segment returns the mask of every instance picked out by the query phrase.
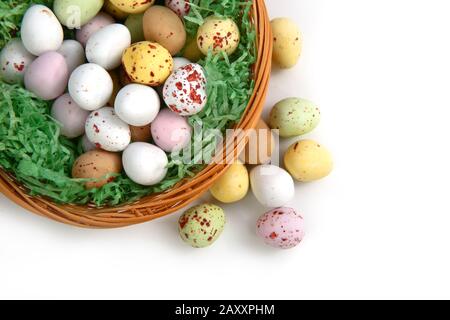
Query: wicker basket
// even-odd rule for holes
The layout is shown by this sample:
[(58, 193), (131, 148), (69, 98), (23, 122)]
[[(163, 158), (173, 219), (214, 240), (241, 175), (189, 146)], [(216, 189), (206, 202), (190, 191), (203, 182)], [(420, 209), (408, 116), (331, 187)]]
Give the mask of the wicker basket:
[[(49, 200), (42, 197), (31, 197), (25, 189), (9, 174), (0, 169), (0, 191), (17, 204), (30, 211), (57, 221), (75, 226), (91, 228), (116, 228), (146, 222), (169, 214), (179, 210), (195, 200), (207, 191), (210, 187), (227, 169), (228, 164), (217, 164), (213, 163), (207, 167), (193, 178), (182, 181), (171, 189), (163, 193), (147, 196), (132, 204), (110, 208), (99, 208), (92, 206), (62, 205), (56, 204)], [(236, 127), (245, 130), (254, 128), (259, 120), (264, 104), (269, 82), (271, 67), (272, 46), (273, 42), (269, 20), (264, 0), (254, 0), (252, 14), (257, 33), (257, 46), (258, 56), (253, 72), (255, 80), (255, 89), (241, 121)], [(236, 159), (243, 149), (247, 140), (246, 134), (231, 137), (224, 144), (225, 151), (223, 157)], [(216, 161), (216, 163), (225, 163), (225, 161)]]

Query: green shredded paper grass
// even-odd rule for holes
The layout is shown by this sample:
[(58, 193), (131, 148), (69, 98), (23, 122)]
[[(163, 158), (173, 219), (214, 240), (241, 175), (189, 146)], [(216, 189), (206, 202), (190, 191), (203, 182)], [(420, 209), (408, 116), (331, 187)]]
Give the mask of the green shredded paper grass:
[[(155, 186), (147, 187), (141, 186), (133, 182), (124, 174), (118, 176), (111, 182), (100, 188), (87, 190), (84, 186), (87, 180), (71, 178), (72, 165), (77, 157), (82, 153), (79, 140), (70, 140), (60, 135), (60, 126), (50, 115), (51, 102), (42, 101), (19, 85), (10, 85), (0, 81), (0, 167), (14, 175), (29, 191), (31, 195), (42, 195), (60, 203), (83, 204), (92, 203), (98, 206), (113, 206), (134, 201), (146, 195), (167, 190), (183, 179), (194, 175), (206, 166), (196, 160), (199, 154), (192, 152), (190, 163), (169, 158), (168, 173), (164, 181)], [(204, 67), (207, 78), (207, 88), (208, 100), (207, 105), (201, 113), (189, 118), (190, 125), (203, 128), (195, 131), (191, 145), (201, 145), (204, 159), (212, 158), (217, 142), (216, 136), (205, 136), (201, 134), (215, 128), (222, 132), (240, 120), (252, 93), (254, 85), (251, 75), (251, 67), (255, 61), (256, 53), (255, 44), (256, 34), (250, 20), (251, 1), (223, 0), (191, 0), (192, 5), (189, 15), (185, 17), (186, 29), (189, 35), (194, 36), (206, 17), (212, 15), (233, 18), (240, 27), (241, 41), (238, 50), (231, 56), (210, 54), (198, 63)], [(0, 47), (4, 46), (10, 39), (18, 36), (21, 20), (30, 3), (40, 3), (51, 7), (52, 0), (28, 1), (2, 0), (0, 4)]]

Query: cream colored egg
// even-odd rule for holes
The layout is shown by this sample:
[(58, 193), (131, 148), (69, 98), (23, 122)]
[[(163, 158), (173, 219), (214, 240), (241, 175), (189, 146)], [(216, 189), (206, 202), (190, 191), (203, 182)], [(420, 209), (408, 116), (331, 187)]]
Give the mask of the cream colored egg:
[(136, 14), (145, 12), (146, 10), (154, 4), (155, 0), (140, 0), (142, 1), (134, 0), (109, 0), (113, 5), (115, 7), (119, 9), (120, 11), (125, 12), (129, 14)]
[(302, 38), (298, 26), (290, 18), (278, 18), (271, 21), (271, 25), (273, 34), (273, 62), (281, 68), (291, 68), (296, 65), (300, 57), (302, 49)]
[(247, 195), (249, 188), (249, 175), (246, 166), (239, 162), (230, 166), (224, 175), (217, 180), (211, 188), (210, 191), (214, 198), (224, 203), (231, 203), (239, 201), (243, 199)]

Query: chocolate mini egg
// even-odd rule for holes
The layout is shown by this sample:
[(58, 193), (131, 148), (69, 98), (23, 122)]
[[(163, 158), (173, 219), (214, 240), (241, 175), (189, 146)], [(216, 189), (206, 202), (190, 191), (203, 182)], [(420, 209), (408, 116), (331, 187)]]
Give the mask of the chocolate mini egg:
[(8, 42), (5, 47), (1, 50), (0, 57), (0, 79), (5, 82), (11, 84), (19, 84), (23, 82), (26, 69), (33, 62), (36, 57), (27, 51), (20, 39), (13, 39)]
[(92, 19), (80, 29), (76, 30), (76, 39), (85, 47), (90, 36), (102, 28), (115, 22), (111, 16), (104, 12), (100, 12)]
[(131, 15), (127, 18), (125, 22), (125, 26), (129, 29), (131, 35), (131, 39), (132, 43), (141, 42), (139, 41), (144, 41), (145, 39), (143, 28), (143, 18), (144, 14), (143, 13), (141, 14), (135, 14)]
[(246, 166), (239, 162), (238, 163), (232, 164), (227, 170), (213, 185), (210, 190), (210, 191), (214, 198), (221, 202), (226, 203), (233, 203), (241, 200), (247, 195), (249, 188), (249, 175)]
[(134, 126), (130, 126), (131, 134), (131, 141), (134, 142), (149, 142), (151, 139), (151, 125), (147, 125), (145, 126), (139, 126), (141, 127)]
[(142, 13), (145, 11), (154, 4), (155, 0), (144, 0), (140, 1), (134, 0), (109, 0), (114, 6), (120, 9), (120, 10), (129, 14), (135, 14)]
[(129, 13), (125, 12), (118, 7), (115, 6), (111, 1), (112, 0), (105, 0), (105, 3), (103, 9), (105, 12), (109, 14), (113, 17), (118, 20), (124, 20), (128, 17)]
[(26, 49), (32, 54), (38, 56), (46, 52), (58, 50), (64, 40), (63, 28), (54, 14), (48, 7), (41, 5), (32, 5), (26, 12), (23, 18), (21, 28), (21, 38)]
[(160, 108), (160, 100), (157, 92), (153, 88), (139, 84), (129, 84), (121, 89), (118, 94), (115, 101), (115, 110), (118, 116), (125, 122), (130, 125), (137, 126), (142, 126), (150, 124), (155, 119), (159, 112)]
[(281, 207), (270, 211), (261, 216), (257, 222), (257, 234), (263, 239), (265, 243), (273, 247), (283, 249), (288, 249), (293, 248), (300, 244), (304, 236), (304, 222), (303, 217), (294, 210), (293, 208)]
[(207, 102), (206, 85), (206, 78), (203, 69), (200, 65), (192, 63), (178, 69), (167, 79), (163, 89), (163, 98), (168, 107), (174, 112), (183, 116), (189, 116), (194, 115), (202, 111)]
[(55, 13), (62, 25), (66, 26), (70, 29), (77, 29), (83, 26), (96, 16), (100, 11), (104, 3), (104, 0), (55, 0), (53, 8)]
[(85, 110), (80, 108), (72, 99), (69, 94), (65, 94), (60, 97), (54, 102), (52, 107), (51, 112), (52, 117), (58, 121), (61, 125), (61, 134), (66, 137), (72, 139), (80, 136), (84, 134), (85, 130), (85, 126), (86, 120), (89, 115), (89, 112)]
[(85, 54), (83, 46), (77, 41), (73, 40), (65, 40), (57, 52), (63, 55), (69, 70), (70, 75), (76, 68), (85, 63)]
[(292, 144), (285, 154), (284, 162), (287, 169), (296, 180), (303, 182), (309, 182), (321, 179), (329, 175), (333, 168), (333, 161), (330, 152), (320, 144), (311, 140), (303, 140)]
[(70, 77), (68, 86), (70, 95), (75, 102), (82, 108), (89, 111), (95, 110), (105, 106), (108, 102), (113, 92), (113, 82), (111, 77), (106, 70), (96, 64), (88, 63), (81, 66), (74, 70), (74, 71)]
[(191, 208), (182, 214), (178, 223), (178, 229), (181, 239), (186, 243), (195, 248), (204, 248), (210, 246), (219, 238), (223, 231), (226, 223), (226, 217), (223, 209), (213, 204), (203, 204)]
[(64, 93), (68, 82), (69, 72), (65, 59), (61, 54), (53, 51), (51, 51), (43, 54), (33, 61), (26, 70), (24, 78), (25, 87), (30, 91), (43, 100), (51, 100), (55, 99)]
[(190, 0), (165, 0), (165, 5), (177, 14), (178, 16), (183, 17), (189, 14), (191, 6), (190, 4)]
[(93, 150), (81, 155), (74, 163), (72, 170), (72, 177), (78, 179), (94, 179), (97, 181), (87, 182), (86, 185), (87, 189), (99, 188), (115, 180), (114, 175), (120, 174), (122, 170), (122, 164), (120, 155), (116, 153), (113, 153), (102, 150)]
[(131, 44), (131, 36), (128, 28), (121, 24), (112, 24), (102, 28), (93, 34), (90, 37), (86, 45), (86, 54), (87, 60), (91, 63), (95, 63), (107, 70), (111, 70), (120, 66), (123, 53)]
[(281, 137), (287, 138), (307, 134), (316, 128), (320, 121), (321, 114), (319, 108), (313, 103), (307, 100), (298, 98), (287, 98), (277, 103), (271, 111), (270, 116), (269, 124), (272, 129), (278, 129)]
[(240, 40), (240, 32), (236, 23), (231, 18), (222, 18), (214, 16), (206, 18), (203, 25), (198, 29), (197, 38), (197, 43), (200, 50), (204, 55), (208, 54), (209, 50), (212, 50), (213, 54), (217, 54), (220, 52), (224, 52), (229, 55), (235, 52), (238, 47)]
[(126, 49), (122, 58), (122, 62), (125, 70), (128, 76), (133, 82), (153, 86), (158, 86), (164, 83), (171, 73), (173, 69), (173, 59), (169, 52), (165, 48), (158, 44), (153, 42), (143, 41), (132, 45), (130, 48)]
[(252, 131), (249, 137), (249, 141), (246, 146), (245, 150), (243, 154), (243, 161), (247, 164), (265, 164), (270, 162), (275, 146), (275, 139), (274, 135), (271, 130), (268, 126), (263, 120), (259, 120), (259, 121), (253, 132)]
[(106, 151), (117, 152), (123, 151), (131, 142), (131, 134), (129, 126), (117, 116), (113, 108), (109, 107), (104, 107), (91, 113), (86, 122), (85, 129), (88, 139), (98, 147)]
[(158, 146), (165, 151), (168, 152), (180, 151), (190, 144), (192, 133), (192, 128), (185, 117), (180, 116), (167, 109), (163, 109), (152, 123), (151, 130), (153, 139)]
[(288, 18), (278, 18), (271, 21), (271, 25), (273, 36), (273, 60), (275, 64), (282, 68), (290, 68), (296, 65), (300, 57), (302, 49), (302, 41), (300, 32), (295, 22)]
[(173, 55), (177, 54), (184, 46), (186, 42), (186, 33), (184, 25), (182, 21), (173, 11), (166, 7), (162, 6), (153, 6), (145, 12), (143, 19), (143, 26), (145, 38), (148, 41), (157, 42), (169, 51)]
[(254, 195), (259, 202), (264, 206), (273, 208), (285, 205), (293, 199), (295, 193), (294, 182), (288, 172), (274, 165), (261, 165), (252, 169), (250, 176), (251, 187)]
[(81, 140), (81, 145), (82, 149), (84, 152), (88, 152), (90, 151), (99, 149), (97, 146), (88, 139), (86, 134), (84, 134)]
[(122, 160), (125, 172), (130, 179), (136, 183), (141, 185), (150, 186), (160, 183), (165, 177), (167, 173), (168, 159), (166, 153), (158, 147), (148, 143), (136, 142), (128, 146), (123, 153)]

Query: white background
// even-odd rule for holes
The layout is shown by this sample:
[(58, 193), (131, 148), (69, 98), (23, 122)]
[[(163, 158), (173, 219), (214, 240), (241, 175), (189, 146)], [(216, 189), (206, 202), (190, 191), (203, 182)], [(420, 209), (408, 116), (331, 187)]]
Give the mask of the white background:
[(321, 125), (310, 137), (316, 139), (333, 151), (336, 164), (334, 173), (326, 180), (297, 187), (296, 201), (292, 205), (302, 212), (307, 222), (307, 235), (300, 247), (289, 251), (280, 251), (264, 246), (254, 233), (255, 221), (264, 211), (250, 194), (242, 203), (225, 207), (228, 218), (227, 228), (217, 243), (208, 249), (194, 250), (182, 243), (177, 233), (178, 214), (143, 225), (117, 230), (85, 230), (62, 225), (28, 213), (0, 196), (0, 298), (80, 298), (217, 299), (225, 298), (274, 299), (325, 298), (450, 298), (450, 190), (449, 186), (450, 90), (449, 0), (266, 0), (272, 17), (289, 16), (299, 23), (304, 35), (304, 54), (298, 66), (290, 71), (274, 71), (267, 110), (278, 100), (290, 96), (301, 96), (315, 101), (321, 106), (323, 117)]

